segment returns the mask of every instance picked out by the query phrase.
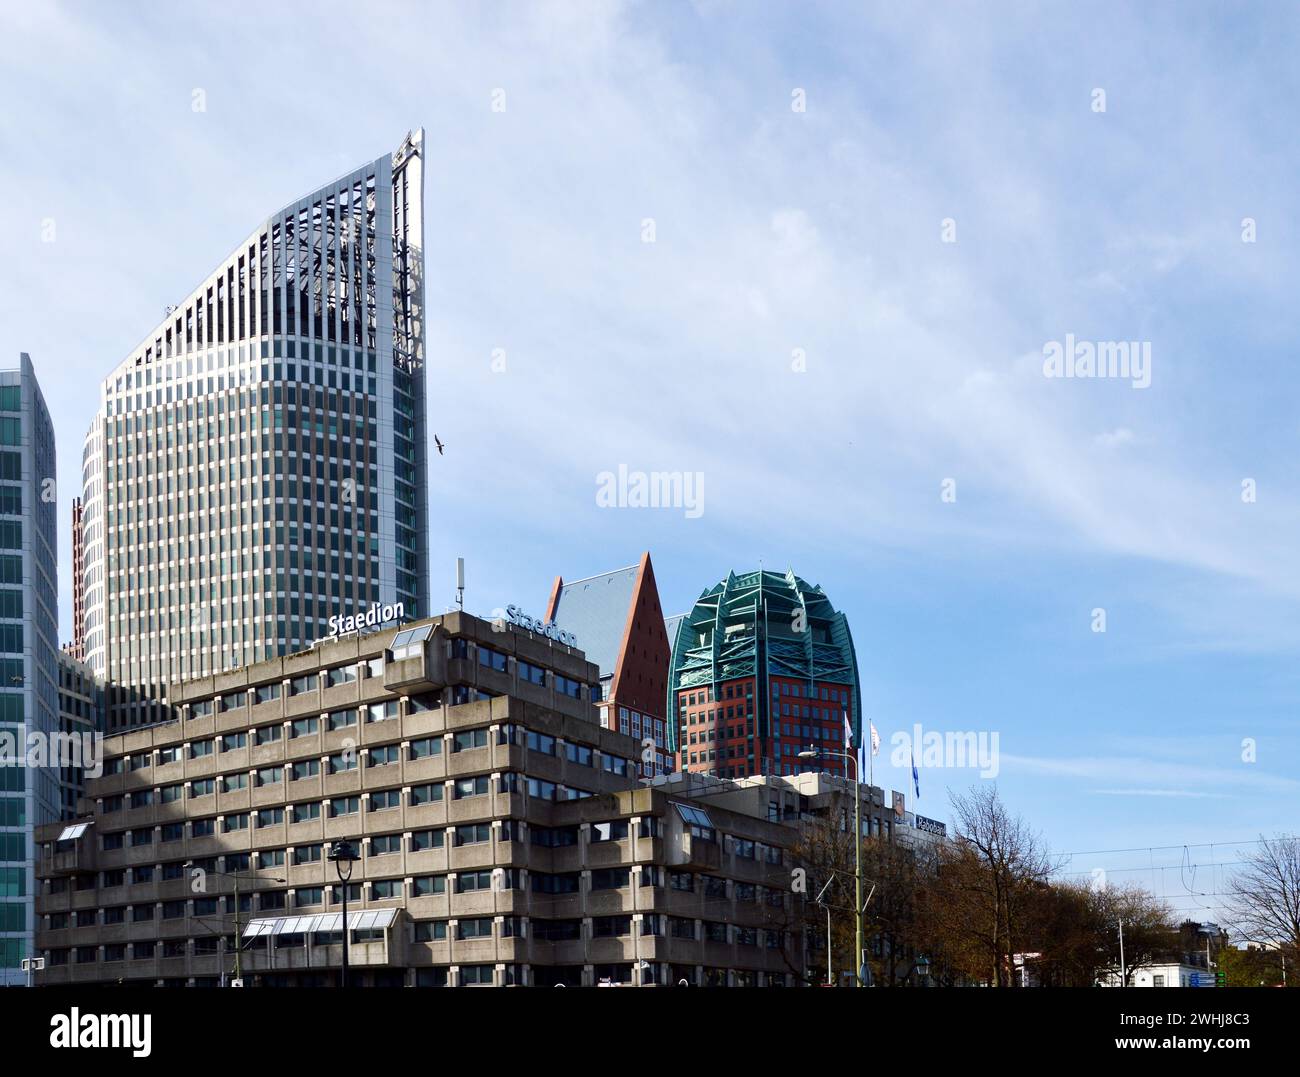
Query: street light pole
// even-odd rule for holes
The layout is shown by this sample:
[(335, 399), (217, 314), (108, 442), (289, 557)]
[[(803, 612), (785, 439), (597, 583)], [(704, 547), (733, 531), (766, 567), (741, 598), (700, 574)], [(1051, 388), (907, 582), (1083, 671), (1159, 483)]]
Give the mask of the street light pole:
[[(338, 841), (331, 845), (327, 858), (335, 863), (337, 873), (342, 885), (342, 958), (340, 986), (346, 988), (348, 984), (349, 972), (349, 928), (347, 904), (349, 884), (354, 864), (360, 857), (350, 843), (345, 841)], [(347, 875), (344, 875), (344, 864), (347, 864)]]
[[(853, 971), (857, 988), (865, 986), (860, 972), (865, 962), (863, 947), (863, 916), (861, 858), (861, 784), (857, 759), (847, 752), (828, 750), (821, 751), (811, 748), (797, 754), (799, 758), (816, 758), (821, 754), (841, 756), (846, 762), (853, 762), (855, 811), (854, 816), (855, 884), (855, 932), (856, 950)], [(829, 941), (829, 911), (828, 907), (828, 945)]]

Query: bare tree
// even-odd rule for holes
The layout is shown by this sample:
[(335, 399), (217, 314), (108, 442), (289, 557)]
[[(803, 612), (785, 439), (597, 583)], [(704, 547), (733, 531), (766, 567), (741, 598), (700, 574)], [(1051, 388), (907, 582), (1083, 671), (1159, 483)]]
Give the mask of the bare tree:
[(1039, 886), (1046, 884), (1056, 868), (1038, 838), (1019, 817), (1010, 815), (1000, 799), (995, 785), (973, 787), (967, 795), (956, 794), (951, 798), (956, 817), (958, 849), (945, 867), (960, 899), (954, 911), (966, 920), (970, 943), (979, 956), (984, 978), (994, 986), (1012, 986), (1016, 982), (1013, 973), (1014, 954), (1023, 950), (1028, 934), (1029, 911)]
[(1234, 926), (1241, 937), (1254, 943), (1276, 946), (1294, 965), (1300, 957), (1300, 838), (1294, 835), (1278, 835), (1271, 840), (1261, 836), (1259, 849), (1243, 857), (1244, 863), (1229, 885), (1230, 899), (1229, 910)]

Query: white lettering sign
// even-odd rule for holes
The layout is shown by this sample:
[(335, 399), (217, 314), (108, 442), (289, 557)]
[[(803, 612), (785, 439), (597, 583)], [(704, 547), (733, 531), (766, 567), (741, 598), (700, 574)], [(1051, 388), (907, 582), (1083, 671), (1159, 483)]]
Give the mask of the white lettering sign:
[(337, 640), (340, 636), (379, 626), (393, 620), (402, 620), (404, 616), (404, 603), (381, 605), (376, 603), (363, 613), (347, 616), (331, 616), (328, 623), (329, 632), (328, 639)]
[(512, 623), (524, 628), (571, 647), (576, 647), (576, 636), (572, 633), (559, 629), (554, 622), (547, 623), (523, 613), (518, 606), (510, 605), (506, 611), (508, 620)]

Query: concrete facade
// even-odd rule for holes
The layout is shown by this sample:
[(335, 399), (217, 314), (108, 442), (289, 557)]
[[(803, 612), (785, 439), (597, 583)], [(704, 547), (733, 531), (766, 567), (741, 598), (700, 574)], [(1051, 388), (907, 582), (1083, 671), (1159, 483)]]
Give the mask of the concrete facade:
[[(580, 652), (528, 631), (454, 613), (185, 683), (172, 692), (179, 719), (108, 737), (105, 775), (88, 783), (81, 831), (53, 825), (41, 829), (38, 949), (49, 959), (42, 984), (108, 983), (217, 985), (238, 969), (246, 985), (333, 984), (342, 958), (341, 884), (326, 854), (329, 842), (351, 840), (361, 855), (348, 886), (351, 983), (398, 986), (665, 984), (787, 985), (803, 965), (801, 911), (791, 893), (787, 852), (798, 828), (760, 812), (637, 781), (638, 742), (597, 724), (593, 694), (600, 672)], [(785, 815), (799, 817), (798, 794), (787, 789)]]

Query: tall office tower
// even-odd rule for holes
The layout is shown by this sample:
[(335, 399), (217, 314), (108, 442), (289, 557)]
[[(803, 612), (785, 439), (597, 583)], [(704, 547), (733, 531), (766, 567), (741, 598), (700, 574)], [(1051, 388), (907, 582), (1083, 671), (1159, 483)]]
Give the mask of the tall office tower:
[(678, 769), (731, 778), (763, 775), (787, 776), (812, 770), (854, 776), (843, 757), (846, 719), (854, 731), (855, 745), (863, 727), (857, 663), (846, 616), (834, 609), (823, 591), (794, 575), (761, 570), (728, 577), (702, 593), (689, 614), (669, 619), (673, 634), (668, 689), (671, 747), (676, 750)]
[(0, 741), (6, 747), (0, 765), (0, 986), (25, 983), (19, 962), (31, 954), (34, 928), (32, 905), (34, 870), (32, 828), (59, 818), (63, 800), (58, 769), (46, 766), (47, 752), (28, 752), (28, 746), (50, 745), (59, 726), (58, 672), (56, 457), (53, 427), (29, 357), (22, 353), (17, 369), (0, 370)]
[(286, 206), (257, 227), (203, 283), (169, 312), (101, 386), (101, 407), (84, 442), (83, 509), (86, 662), (106, 683), (109, 730), (166, 718), (168, 685), (303, 649), (328, 633), (328, 618), (363, 610), (374, 603), (401, 604), (406, 618), (428, 614), (423, 277), (423, 130), (417, 130), (398, 149)]
[(72, 576), (73, 598), (73, 641), (64, 645), (63, 651), (78, 662), (85, 662), (85, 610), (84, 571), (84, 548), (82, 500), (74, 497), (72, 504), (72, 549), (73, 567)]

